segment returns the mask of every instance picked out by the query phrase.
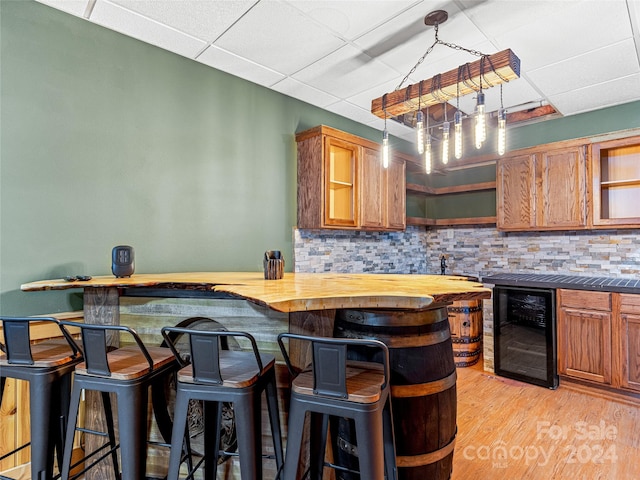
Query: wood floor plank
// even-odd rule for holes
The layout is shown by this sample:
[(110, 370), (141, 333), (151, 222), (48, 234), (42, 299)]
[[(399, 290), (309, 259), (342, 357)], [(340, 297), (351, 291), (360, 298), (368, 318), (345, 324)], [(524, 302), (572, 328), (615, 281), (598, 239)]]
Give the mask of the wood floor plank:
[(574, 480), (634, 480), (640, 477), (640, 404), (604, 398), (561, 386), (555, 391), (500, 377), (484, 372), (480, 366), (458, 369), (458, 432), (452, 480), (524, 479), (531, 480), (569, 479)]

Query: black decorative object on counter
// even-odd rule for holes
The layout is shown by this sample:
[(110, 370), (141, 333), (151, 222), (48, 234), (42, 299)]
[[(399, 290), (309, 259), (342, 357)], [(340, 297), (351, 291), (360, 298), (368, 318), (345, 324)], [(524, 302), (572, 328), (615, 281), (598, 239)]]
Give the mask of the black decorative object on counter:
[(113, 247), (112, 254), (112, 272), (115, 277), (130, 277), (134, 272), (134, 251), (133, 247), (124, 245)]

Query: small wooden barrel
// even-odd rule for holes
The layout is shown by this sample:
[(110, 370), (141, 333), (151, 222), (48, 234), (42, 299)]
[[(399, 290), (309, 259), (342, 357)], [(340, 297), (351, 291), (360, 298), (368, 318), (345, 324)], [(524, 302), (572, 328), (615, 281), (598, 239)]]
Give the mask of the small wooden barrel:
[[(397, 456), (398, 478), (402, 480), (450, 479), (456, 434), (456, 372), (446, 306), (434, 309), (414, 311), (356, 310), (337, 310), (334, 333), (336, 337), (377, 339), (389, 346), (390, 358), (392, 403)], [(345, 461), (348, 466), (357, 468), (357, 460), (351, 455), (358, 450), (351, 427), (343, 420), (338, 428), (338, 436), (334, 450), (337, 463)], [(338, 472), (338, 477), (344, 479), (357, 478)], [(366, 359), (366, 353), (357, 352), (355, 358)]]
[(479, 361), (482, 351), (483, 304), (482, 300), (466, 300), (464, 301), (457, 301), (448, 307), (448, 313), (456, 367), (468, 367), (474, 365)]

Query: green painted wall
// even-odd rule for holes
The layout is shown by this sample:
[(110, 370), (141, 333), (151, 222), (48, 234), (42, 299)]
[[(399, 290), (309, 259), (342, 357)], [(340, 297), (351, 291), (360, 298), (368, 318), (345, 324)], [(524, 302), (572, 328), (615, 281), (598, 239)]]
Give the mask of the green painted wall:
[(380, 132), (323, 110), (32, 1), (0, 1), (1, 30), (0, 133), (0, 312), (7, 315), (58, 312), (82, 307), (80, 291), (24, 293), (19, 290), (22, 283), (74, 274), (109, 275), (111, 247), (126, 243), (136, 248), (136, 272), (153, 272), (227, 270), (253, 271), (262, 269), (261, 258), (265, 249), (282, 249), (289, 269), (292, 264), (292, 229), (296, 221), (296, 180), (295, 133), (322, 123), (377, 141)]

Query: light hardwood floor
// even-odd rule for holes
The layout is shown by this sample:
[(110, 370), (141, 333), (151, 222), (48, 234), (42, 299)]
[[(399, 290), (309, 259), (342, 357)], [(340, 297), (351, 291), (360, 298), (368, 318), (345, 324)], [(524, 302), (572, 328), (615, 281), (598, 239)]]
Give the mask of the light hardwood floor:
[(600, 480), (640, 480), (640, 403), (621, 400), (611, 400), (599, 395), (583, 393), (563, 384), (555, 391), (496, 376), (476, 366), (458, 369), (458, 433), (454, 456), (453, 480)]
[[(454, 456), (453, 480), (640, 480), (640, 403), (605, 398), (601, 395), (583, 393), (563, 384), (555, 391), (496, 376), (482, 370), (481, 361), (477, 366), (457, 369), (458, 413), (458, 432)], [(15, 478), (29, 479), (28, 471), (16, 474)]]

